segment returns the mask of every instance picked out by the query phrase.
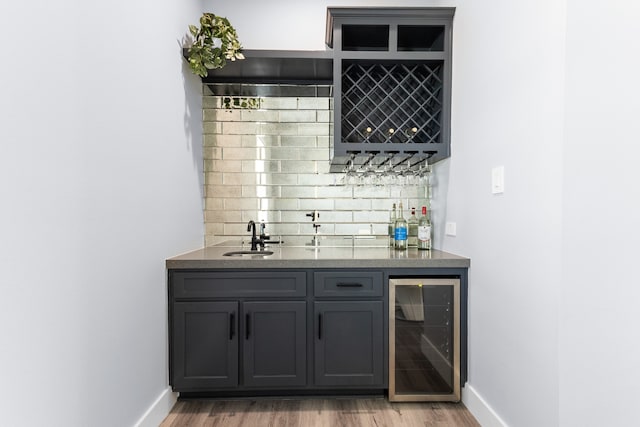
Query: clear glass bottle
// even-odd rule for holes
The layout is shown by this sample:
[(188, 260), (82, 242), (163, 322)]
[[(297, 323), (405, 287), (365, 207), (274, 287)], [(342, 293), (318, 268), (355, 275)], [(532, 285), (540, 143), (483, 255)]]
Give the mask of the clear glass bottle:
[(397, 216), (395, 224), (395, 231), (394, 235), (395, 243), (395, 249), (400, 250), (407, 250), (407, 222), (403, 216), (403, 207), (402, 202), (400, 202)]
[(419, 221), (415, 214), (415, 209), (413, 206), (411, 209), (411, 215), (407, 221), (408, 225), (408, 238), (407, 243), (408, 247), (418, 247), (418, 231)]
[(431, 243), (432, 229), (431, 224), (429, 218), (427, 214), (427, 207), (422, 205), (422, 215), (419, 220), (418, 227), (418, 250), (431, 250)]
[(389, 246), (393, 248), (394, 246), (395, 248), (395, 232), (396, 210), (396, 204), (394, 203), (390, 212), (390, 220), (388, 226)]

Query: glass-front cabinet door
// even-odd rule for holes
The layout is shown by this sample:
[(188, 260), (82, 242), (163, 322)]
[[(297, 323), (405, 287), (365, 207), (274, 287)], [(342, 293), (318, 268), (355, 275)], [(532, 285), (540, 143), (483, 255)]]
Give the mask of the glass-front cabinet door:
[(391, 278), (389, 290), (389, 401), (460, 401), (460, 280), (456, 278)]

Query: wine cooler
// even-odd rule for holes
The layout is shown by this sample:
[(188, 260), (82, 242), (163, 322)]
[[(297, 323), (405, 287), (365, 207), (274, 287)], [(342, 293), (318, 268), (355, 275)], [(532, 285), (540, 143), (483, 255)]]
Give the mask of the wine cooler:
[(389, 401), (460, 401), (460, 281), (456, 278), (403, 278), (390, 280), (389, 293)]

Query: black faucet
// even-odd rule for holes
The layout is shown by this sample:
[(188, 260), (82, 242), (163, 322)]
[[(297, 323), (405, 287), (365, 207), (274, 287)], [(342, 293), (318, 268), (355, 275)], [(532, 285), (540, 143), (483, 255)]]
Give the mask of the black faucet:
[(264, 246), (264, 240), (260, 238), (257, 237), (256, 232), (256, 225), (254, 221), (250, 220), (248, 223), (247, 231), (251, 231), (252, 233), (251, 244), (251, 249), (252, 251), (256, 251), (258, 250), (257, 245), (258, 247), (258, 243), (263, 250)]

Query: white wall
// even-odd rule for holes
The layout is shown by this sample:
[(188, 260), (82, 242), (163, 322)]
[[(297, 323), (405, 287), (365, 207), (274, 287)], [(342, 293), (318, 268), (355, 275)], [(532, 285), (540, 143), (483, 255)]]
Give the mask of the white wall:
[(1, 266), (0, 333), (2, 337), (0, 411), (3, 426), (133, 426), (150, 406), (167, 391), (167, 350), (165, 258), (203, 244), (199, 82), (183, 66), (179, 42), (189, 23), (196, 20), (202, 9), (198, 1), (161, 4), (148, 1), (85, 2), (68, 0), (60, 2), (3, 2), (0, 6), (0, 37), (3, 41), (3, 60), (0, 69), (0, 198), (0, 262)]
[[(439, 167), (439, 181), (448, 180), (446, 219), (457, 223), (457, 237), (442, 236), (442, 249), (471, 257), (469, 301), (469, 383), (472, 393), (485, 401), (508, 426), (552, 426), (558, 424), (558, 302), (561, 280), (561, 233), (564, 18), (563, 3), (551, 0), (517, 2), (493, 0), (484, 2), (458, 1), (454, 27), (454, 47), (452, 133), (452, 157)], [(491, 168), (501, 165), (505, 167), (505, 192), (496, 196), (491, 193)], [(493, 421), (480, 419), (487, 426)]]
[(638, 398), (640, 347), (638, 337), (640, 289), (636, 268), (638, 264), (640, 234), (638, 223), (640, 169), (638, 165), (640, 125), (640, 58), (638, 54), (640, 35), (640, 4), (618, 0), (605, 2), (568, 0), (566, 102), (567, 107), (563, 170), (564, 179), (563, 218), (563, 261), (560, 337), (560, 425), (565, 426), (623, 426), (640, 425), (640, 413), (637, 408)]

